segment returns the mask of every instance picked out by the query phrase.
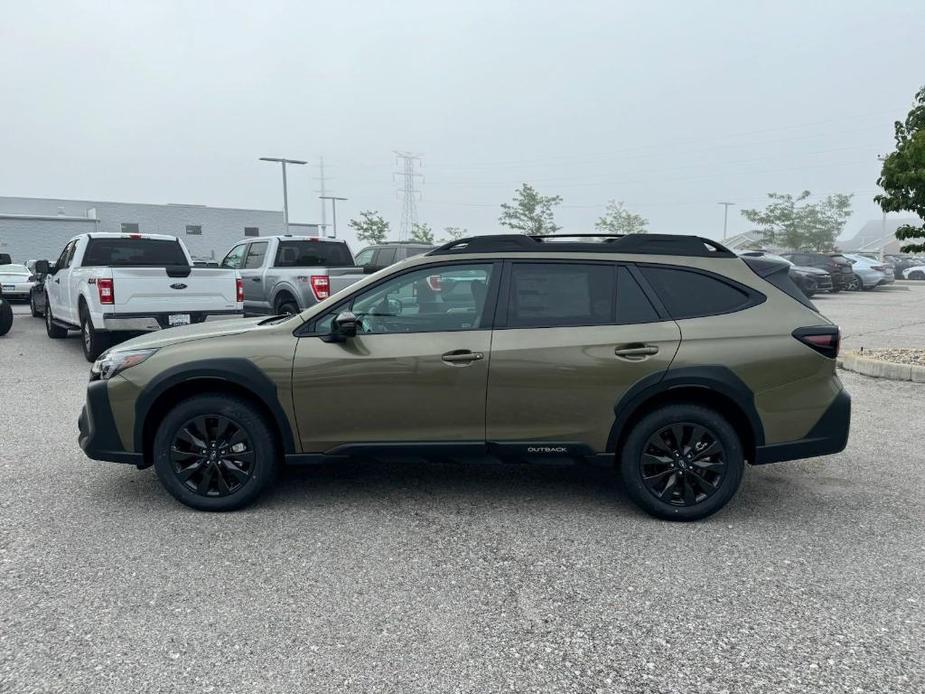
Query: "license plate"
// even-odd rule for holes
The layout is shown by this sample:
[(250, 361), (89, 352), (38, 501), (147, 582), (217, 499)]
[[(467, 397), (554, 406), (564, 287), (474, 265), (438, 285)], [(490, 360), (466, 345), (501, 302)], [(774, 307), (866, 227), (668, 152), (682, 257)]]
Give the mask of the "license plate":
[(191, 323), (190, 314), (171, 314), (168, 318), (169, 325), (172, 327), (187, 325)]
[(0, 287), (3, 290), (9, 291), (13, 291), (15, 289), (15, 285), (11, 284), (4, 284)]

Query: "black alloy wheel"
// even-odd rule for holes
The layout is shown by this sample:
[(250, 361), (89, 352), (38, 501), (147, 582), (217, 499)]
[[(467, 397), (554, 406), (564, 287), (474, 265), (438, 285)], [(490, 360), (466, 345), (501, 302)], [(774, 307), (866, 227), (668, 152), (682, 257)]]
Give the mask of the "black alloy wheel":
[(725, 449), (715, 434), (706, 427), (692, 422), (680, 422), (661, 428), (650, 436), (643, 451), (641, 464), (643, 481), (647, 489), (656, 499), (674, 506), (687, 507), (701, 503), (713, 495), (722, 485), (726, 469)]
[(170, 449), (170, 457), (173, 472), (180, 484), (196, 495), (209, 498), (228, 496), (240, 490), (250, 479), (255, 469), (256, 453), (249, 434), (240, 423), (229, 417), (221, 415), (201, 415), (188, 420), (177, 431)]

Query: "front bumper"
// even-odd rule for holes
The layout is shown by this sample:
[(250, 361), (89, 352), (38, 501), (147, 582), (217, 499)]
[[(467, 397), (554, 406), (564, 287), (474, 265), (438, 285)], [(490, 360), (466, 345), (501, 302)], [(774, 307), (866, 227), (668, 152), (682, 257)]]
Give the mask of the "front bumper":
[(88, 386), (86, 403), (78, 419), (79, 438), (78, 443), (86, 455), (93, 460), (131, 464), (143, 466), (143, 454), (125, 451), (116, 427), (111, 408), (108, 393), (108, 381), (93, 381)]
[(851, 399), (847, 391), (841, 390), (818, 421), (804, 439), (782, 443), (756, 447), (754, 464), (763, 464), (808, 458), (841, 452), (846, 447), (850, 430)]
[(171, 327), (170, 322), (170, 315), (190, 315), (190, 324), (194, 324), (211, 321), (240, 318), (244, 316), (244, 310), (236, 310), (205, 312), (184, 311), (136, 314), (132, 313), (117, 314), (113, 313), (103, 313), (102, 330), (117, 332), (151, 332)]

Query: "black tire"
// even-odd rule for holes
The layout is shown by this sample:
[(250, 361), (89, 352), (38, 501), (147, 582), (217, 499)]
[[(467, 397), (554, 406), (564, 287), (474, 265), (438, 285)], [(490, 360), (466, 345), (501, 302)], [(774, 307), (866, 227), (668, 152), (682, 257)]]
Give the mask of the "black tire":
[(925, 280), (925, 273), (920, 271), (916, 271), (909, 274), (909, 279), (914, 280)]
[(59, 339), (67, 337), (67, 329), (55, 324), (53, 321), (53, 316), (47, 294), (46, 295), (45, 324), (48, 337), (54, 339)]
[[(726, 419), (714, 410), (694, 404), (667, 405), (646, 415), (634, 426), (625, 443), (620, 460), (619, 467), (625, 488), (631, 499), (646, 512), (663, 519), (677, 521), (692, 521), (704, 518), (721, 509), (735, 494), (742, 480), (744, 469), (744, 457), (741, 443), (733, 428)], [(662, 441), (663, 450), (673, 449), (674, 429), (680, 429), (681, 445), (676, 447), (681, 451), (680, 457), (668, 453), (661, 455), (659, 450), (652, 447), (652, 440)], [(664, 485), (661, 498), (657, 497), (658, 485)], [(700, 453), (696, 453), (696, 446), (703, 446)], [(690, 454), (683, 453), (690, 445)]]
[(9, 302), (1, 298), (0, 299), (0, 336), (6, 335), (11, 329), (13, 321), (13, 312)]
[[(153, 457), (156, 474), (167, 491), (180, 502), (197, 510), (210, 511), (231, 511), (247, 506), (274, 482), (278, 469), (277, 448), (272, 430), (258, 410), (248, 402), (237, 397), (215, 394), (194, 397), (181, 402), (168, 412), (160, 424), (153, 443)], [(228, 448), (227, 442), (236, 438), (239, 442)], [(200, 443), (206, 444), (205, 448), (195, 448)], [(235, 451), (235, 446), (243, 446), (242, 450)], [(225, 427), (229, 421), (234, 428)], [(221, 457), (224, 451), (228, 459)]]
[(81, 309), (81, 342), (85, 358), (90, 362), (94, 362), (111, 344), (111, 339), (108, 333), (97, 331), (93, 326), (87, 310)]
[(292, 315), (299, 312), (300, 310), (296, 301), (285, 294), (282, 298), (277, 299), (275, 311), (275, 315)]
[(30, 291), (30, 300), (29, 298), (31, 317), (42, 317), (43, 313), (40, 311), (38, 309), (35, 302), (35, 293)]

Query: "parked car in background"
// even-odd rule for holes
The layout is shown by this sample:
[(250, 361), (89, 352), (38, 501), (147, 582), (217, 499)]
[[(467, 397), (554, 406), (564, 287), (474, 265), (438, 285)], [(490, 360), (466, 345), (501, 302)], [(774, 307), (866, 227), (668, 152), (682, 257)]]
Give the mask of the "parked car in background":
[(780, 254), (798, 266), (806, 266), (819, 268), (829, 272), (833, 283), (832, 292), (838, 292), (844, 289), (856, 288), (859, 280), (855, 277), (852, 269), (852, 263), (846, 258), (839, 254), (827, 254), (809, 251), (793, 251)]
[(357, 267), (346, 242), (301, 236), (281, 235), (244, 239), (234, 246), (222, 260), (221, 267), (240, 271), (244, 287), (244, 310), (248, 315), (261, 314), (281, 315), (296, 313), (319, 302), (364, 277), (363, 269)]
[(243, 290), (240, 278), (235, 270), (192, 267), (190, 256), (181, 240), (172, 236), (139, 234), (93, 233), (76, 236), (67, 243), (53, 266), (45, 260), (36, 262), (37, 273), (44, 275), (46, 328), (49, 338), (63, 338), (71, 330), (81, 330), (84, 356), (91, 362), (108, 348), (115, 334), (147, 332), (209, 320), (239, 317), (243, 315)]
[(411, 257), (417, 256), (433, 250), (434, 246), (424, 243), (410, 241), (408, 242), (387, 242), (364, 247), (355, 257), (356, 265), (363, 268), (366, 273), (374, 272)]
[(788, 259), (778, 255), (764, 251), (745, 251), (738, 254), (743, 257), (761, 257), (771, 260), (779, 261), (788, 265), (790, 278), (806, 297), (810, 297), (820, 292), (832, 292), (833, 285), (831, 274), (825, 270), (819, 268), (807, 266), (798, 266)]
[(555, 460), (596, 461), (618, 471), (630, 498), (649, 513), (670, 520), (696, 520), (718, 511), (736, 494), (746, 466), (837, 453), (847, 445), (851, 404), (835, 371), (840, 332), (792, 284), (785, 264), (761, 258), (739, 258), (716, 242), (692, 236), (636, 234), (601, 242), (509, 234), (461, 239), (387, 269), (298, 315), (236, 321), (217, 332), (198, 325), (138, 338), (108, 352), (92, 368), (85, 407), (79, 419), (79, 444), (90, 458), (152, 467), (166, 490), (184, 504), (206, 511), (234, 510), (252, 502), (272, 484), (282, 461), (295, 465), (389, 456), (536, 462)]
[(905, 270), (919, 266), (925, 266), (925, 260), (914, 256), (903, 254), (886, 255), (884, 260), (888, 260), (893, 264), (894, 276), (897, 279), (906, 279)]
[(895, 282), (894, 276), (891, 270), (883, 263), (865, 256), (856, 254), (844, 254), (846, 258), (853, 262), (852, 270), (859, 279), (857, 290), (870, 290), (883, 285)]
[(925, 280), (925, 262), (921, 263), (923, 264), (906, 266), (902, 272), (902, 278), (913, 280)]
[(30, 296), (31, 290), (35, 283), (35, 278), (33, 274), (27, 266), (20, 264), (6, 264), (0, 266), (0, 289), (2, 289), (4, 297), (8, 300), (28, 301)]

